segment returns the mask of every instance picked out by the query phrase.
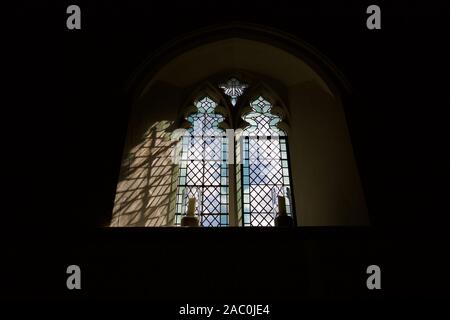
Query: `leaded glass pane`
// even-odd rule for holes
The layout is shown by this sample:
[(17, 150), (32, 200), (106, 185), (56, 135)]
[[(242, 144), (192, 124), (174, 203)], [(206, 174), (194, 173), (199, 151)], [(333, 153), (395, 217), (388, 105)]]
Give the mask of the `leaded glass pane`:
[(193, 197), (197, 199), (195, 212), (199, 217), (202, 226), (228, 226), (228, 167), (226, 163), (227, 140), (222, 130), (218, 128), (218, 124), (223, 120), (223, 116), (214, 113), (216, 103), (209, 96), (197, 101), (196, 106), (198, 111), (187, 119), (192, 125), (187, 134), (182, 137), (182, 145), (178, 184), (175, 225), (179, 225), (186, 210), (187, 198)]
[(243, 222), (244, 226), (274, 226), (274, 219), (278, 209), (277, 196), (282, 195), (286, 197), (286, 210), (289, 215), (293, 215), (292, 208), (292, 198), (289, 174), (289, 168), (287, 154), (287, 138), (282, 130), (276, 127), (277, 123), (281, 121), (279, 117), (271, 114), (271, 104), (262, 97), (259, 97), (251, 103), (252, 111), (242, 118), (250, 124), (244, 131), (243, 150), (242, 182), (243, 184), (242, 192), (243, 198)]

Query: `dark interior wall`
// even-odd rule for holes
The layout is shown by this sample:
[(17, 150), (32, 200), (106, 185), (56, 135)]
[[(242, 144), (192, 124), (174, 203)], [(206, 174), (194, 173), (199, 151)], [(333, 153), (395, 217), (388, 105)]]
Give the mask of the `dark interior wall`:
[[(433, 194), (441, 192), (426, 187), (440, 176), (439, 166), (432, 166), (425, 170), (422, 164), (432, 157), (440, 162), (443, 157), (433, 157), (443, 146), (444, 118), (437, 116), (448, 98), (438, 93), (445, 92), (444, 82), (432, 81), (445, 66), (444, 23), (445, 5), (439, 2), (424, 9), (420, 3), (405, 2), (385, 3), (383, 14), (383, 29), (376, 33), (365, 29), (364, 3), (334, 4), (323, 2), (297, 4), (294, 11), (288, 5), (260, 2), (254, 7), (231, 2), (228, 7), (213, 11), (210, 5), (179, 4), (172, 8), (141, 3), (128, 3), (117, 7), (106, 4), (85, 4), (84, 29), (75, 35), (59, 29), (64, 40), (65, 69), (70, 70), (65, 77), (65, 91), (74, 99), (63, 99), (66, 106), (62, 111), (65, 143), (61, 144), (72, 166), (68, 178), (74, 182), (74, 190), (67, 191), (67, 201), (74, 200), (70, 195), (78, 194), (77, 187), (83, 185), (82, 201), (73, 201), (67, 213), (72, 221), (87, 225), (95, 225), (109, 216), (113, 205), (115, 185), (118, 175), (129, 110), (123, 92), (132, 74), (147, 56), (164, 43), (178, 35), (197, 28), (235, 19), (280, 28), (310, 43), (334, 62), (350, 81), (360, 102), (352, 106), (346, 105), (345, 110), (353, 146), (372, 218), (378, 225), (403, 225), (419, 223), (422, 211), (438, 212)], [(83, 179), (89, 179), (89, 185), (83, 183)], [(411, 198), (419, 202), (412, 205)], [(425, 181), (419, 185), (415, 181)]]
[[(152, 296), (146, 285), (172, 292), (178, 282), (171, 279), (171, 287), (155, 273), (172, 271), (173, 263), (152, 263), (164, 258), (169, 247), (182, 253), (178, 262), (187, 257), (184, 235), (105, 236), (89, 234), (86, 228), (104, 224), (110, 218), (123, 151), (130, 105), (125, 93), (130, 77), (146, 57), (168, 40), (189, 30), (232, 20), (257, 23), (281, 29), (310, 43), (334, 62), (349, 80), (354, 89), (353, 102), (345, 104), (345, 114), (370, 214), (377, 236), (365, 243), (365, 237), (357, 234), (350, 243), (361, 245), (368, 259), (347, 249), (347, 256), (328, 244), (350, 238), (348, 234), (334, 237), (311, 231), (311, 237), (324, 244), (311, 254), (317, 281), (323, 282), (323, 290), (318, 289), (318, 295), (329, 290), (320, 270), (328, 272), (328, 279), (350, 283), (356, 279), (352, 274), (333, 271), (332, 264), (339, 261), (342, 269), (379, 261), (387, 268), (388, 292), (393, 296), (438, 296), (446, 289), (441, 271), (445, 266), (445, 244), (449, 162), (446, 154), (448, 130), (448, 32), (449, 5), (447, 1), (402, 1), (378, 2), (382, 9), (382, 30), (373, 33), (365, 28), (365, 10), (369, 2), (300, 1), (230, 1), (224, 6), (210, 1), (196, 4), (184, 1), (165, 3), (128, 1), (118, 5), (107, 2), (78, 1), (83, 11), (83, 29), (79, 32), (68, 31), (65, 26), (67, 1), (49, 1), (22, 3), (7, 13), (6, 49), (7, 103), (1, 111), (6, 124), (2, 126), (4, 156), (2, 162), (3, 201), (6, 205), (2, 222), (3, 253), (2, 274), (6, 275), (1, 295), (37, 297), (74, 297), (65, 290), (65, 267), (74, 260), (88, 268), (91, 289), (78, 296), (107, 295), (112, 288), (117, 297), (126, 292)], [(260, 261), (246, 254), (245, 248), (254, 250), (257, 234), (251, 233), (235, 240), (243, 246), (237, 257), (250, 267)], [(226, 289), (212, 288), (224, 296), (234, 294), (238, 288), (243, 293), (258, 293), (259, 286), (253, 287), (234, 281), (234, 277), (221, 280)], [(277, 254), (279, 236), (263, 234), (274, 256), (264, 253), (272, 268), (279, 267), (281, 258)], [(297, 292), (303, 282), (285, 282), (279, 284), (272, 280), (262, 293), (278, 290)], [(286, 239), (296, 253), (303, 244), (301, 235), (294, 234)], [(148, 248), (136, 245), (135, 241), (157, 247), (155, 259), (142, 255)], [(213, 253), (211, 260), (237, 269), (235, 262)], [(153, 268), (154, 273), (144, 278), (132, 278), (136, 271)], [(217, 244), (213, 240), (190, 235), (188, 239)], [(143, 269), (127, 268), (125, 261), (133, 261)], [(294, 273), (286, 273), (285, 281), (295, 279)], [(221, 248), (226, 250), (230, 244), (224, 240)], [(212, 287), (196, 284), (200, 290)], [(30, 278), (30, 265), (34, 272)]]
[[(115, 187), (119, 172), (129, 112), (125, 90), (134, 71), (157, 48), (170, 39), (200, 27), (232, 20), (257, 23), (281, 29), (310, 43), (337, 65), (352, 85), (359, 104), (345, 106), (346, 117), (372, 220), (380, 226), (419, 224), (425, 211), (430, 222), (439, 220), (441, 210), (435, 198), (444, 199), (443, 189), (430, 188), (448, 172), (446, 158), (442, 152), (445, 147), (446, 117), (440, 116), (448, 102), (446, 82), (437, 79), (446, 72), (448, 51), (445, 45), (448, 4), (442, 0), (425, 4), (419, 1), (383, 2), (383, 29), (373, 33), (364, 27), (366, 3), (355, 1), (343, 4), (320, 1), (291, 4), (266, 1), (240, 3), (231, 1), (225, 6), (176, 2), (171, 6), (149, 2), (128, 2), (117, 6), (102, 2), (78, 2), (83, 9), (83, 29), (79, 32), (69, 32), (65, 26), (65, 9), (69, 3), (48, 1), (38, 4), (24, 4), (13, 11), (8, 38), (11, 42), (11, 61), (18, 61), (7, 69), (16, 90), (12, 91), (11, 108), (4, 111), (6, 118), (15, 119), (34, 133), (35, 142), (26, 153), (19, 143), (9, 142), (7, 146), (15, 160), (7, 160), (7, 165), (20, 163), (24, 176), (41, 172), (40, 166), (54, 179), (52, 192), (44, 192), (37, 181), (47, 180), (42, 173), (33, 185), (32, 201), (23, 202), (13, 191), (10, 195), (25, 212), (29, 203), (39, 203), (46, 208), (51, 193), (58, 192), (56, 209), (64, 208), (64, 225), (98, 226), (108, 220), (113, 206)], [(4, 127), (6, 136), (15, 136), (24, 142), (27, 134), (17, 126)], [(56, 151), (61, 157), (60, 162), (37, 156), (44, 150), (50, 154)], [(6, 179), (20, 190), (17, 180), (11, 171), (4, 173)], [(47, 218), (32, 216), (24, 220), (37, 222)], [(33, 169), (28, 163), (29, 155), (33, 155)], [(52, 225), (50, 217), (43, 225)], [(26, 112), (30, 117), (19, 120)], [(65, 175), (53, 175), (54, 170)], [(30, 119), (43, 119), (39, 123)], [(22, 94), (25, 87), (29, 94)]]

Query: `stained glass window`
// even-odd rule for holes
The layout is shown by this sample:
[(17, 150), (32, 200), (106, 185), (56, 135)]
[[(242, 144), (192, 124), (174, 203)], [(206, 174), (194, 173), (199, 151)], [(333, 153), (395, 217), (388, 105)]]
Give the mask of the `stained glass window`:
[(281, 195), (286, 197), (286, 210), (289, 215), (293, 214), (289, 168), (287, 138), (284, 132), (275, 126), (282, 120), (277, 116), (271, 114), (272, 104), (261, 96), (251, 102), (251, 112), (243, 116), (244, 120), (250, 124), (244, 131), (242, 142), (242, 188), (243, 222), (244, 226), (274, 226), (274, 219), (278, 209), (277, 196)]
[(179, 163), (179, 170), (175, 225), (180, 225), (181, 218), (186, 212), (187, 198), (196, 198), (196, 207), (195, 212), (198, 216), (202, 226), (228, 226), (228, 165), (227, 161), (228, 147), (227, 139), (223, 130), (218, 128), (218, 124), (223, 120), (223, 116), (214, 113), (216, 104), (210, 97), (204, 97), (196, 102), (197, 112), (186, 119), (193, 125), (182, 138), (181, 156)]
[(230, 78), (226, 83), (220, 85), (220, 86), (224, 91), (224, 93), (230, 97), (232, 105), (235, 106), (237, 101), (237, 98), (241, 96), (244, 92), (244, 90), (249, 86), (246, 84), (241, 83), (238, 79), (234, 78)]

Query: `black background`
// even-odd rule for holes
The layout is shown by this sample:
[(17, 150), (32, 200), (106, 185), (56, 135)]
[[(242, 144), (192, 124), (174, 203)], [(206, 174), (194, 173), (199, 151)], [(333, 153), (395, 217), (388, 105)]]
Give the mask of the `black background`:
[[(130, 1), (115, 5), (107, 1), (34, 1), (19, 3), (6, 14), (4, 97), (1, 110), (3, 130), (1, 235), (4, 258), (1, 263), (5, 280), (0, 296), (6, 298), (79, 300), (101, 298), (136, 298), (171, 301), (264, 301), (309, 299), (316, 289), (317, 297), (371, 300), (414, 298), (442, 298), (446, 295), (447, 246), (448, 178), (447, 136), (449, 99), (448, 77), (450, 5), (445, 1), (396, 1), (386, 2), (344, 1), (298, 1), (294, 4), (282, 1), (170, 2)], [(175, 37), (198, 28), (231, 21), (258, 23), (288, 32), (308, 42), (329, 58), (347, 77), (360, 104), (345, 109), (351, 138), (369, 209), (371, 228), (303, 228), (292, 230), (183, 230), (176, 233), (166, 229), (104, 230), (98, 228), (106, 223), (111, 215), (129, 113), (126, 88), (133, 73), (154, 50)], [(71, 264), (80, 264), (83, 274), (83, 290), (74, 293), (65, 288), (65, 268)], [(370, 264), (380, 264), (383, 274), (381, 292), (368, 292), (365, 286), (365, 268)], [(77, 3), (82, 9), (82, 30), (66, 30), (66, 7)], [(382, 12), (382, 30), (366, 29), (366, 9), (369, 4), (379, 4)], [(319, 257), (310, 275), (304, 259), (311, 250)], [(322, 288), (310, 288), (309, 277), (321, 278)]]

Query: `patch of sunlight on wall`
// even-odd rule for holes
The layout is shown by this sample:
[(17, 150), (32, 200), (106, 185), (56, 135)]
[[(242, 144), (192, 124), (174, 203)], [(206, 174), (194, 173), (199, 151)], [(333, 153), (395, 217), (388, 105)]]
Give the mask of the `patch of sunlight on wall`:
[(171, 225), (173, 221), (174, 207), (176, 192), (175, 166), (172, 162), (171, 156), (175, 145), (170, 139), (170, 134), (167, 130), (172, 123), (171, 121), (157, 121), (147, 130), (138, 144), (133, 147), (123, 160), (116, 192), (112, 221), (110, 226), (115, 227), (148, 226), (160, 226)]

